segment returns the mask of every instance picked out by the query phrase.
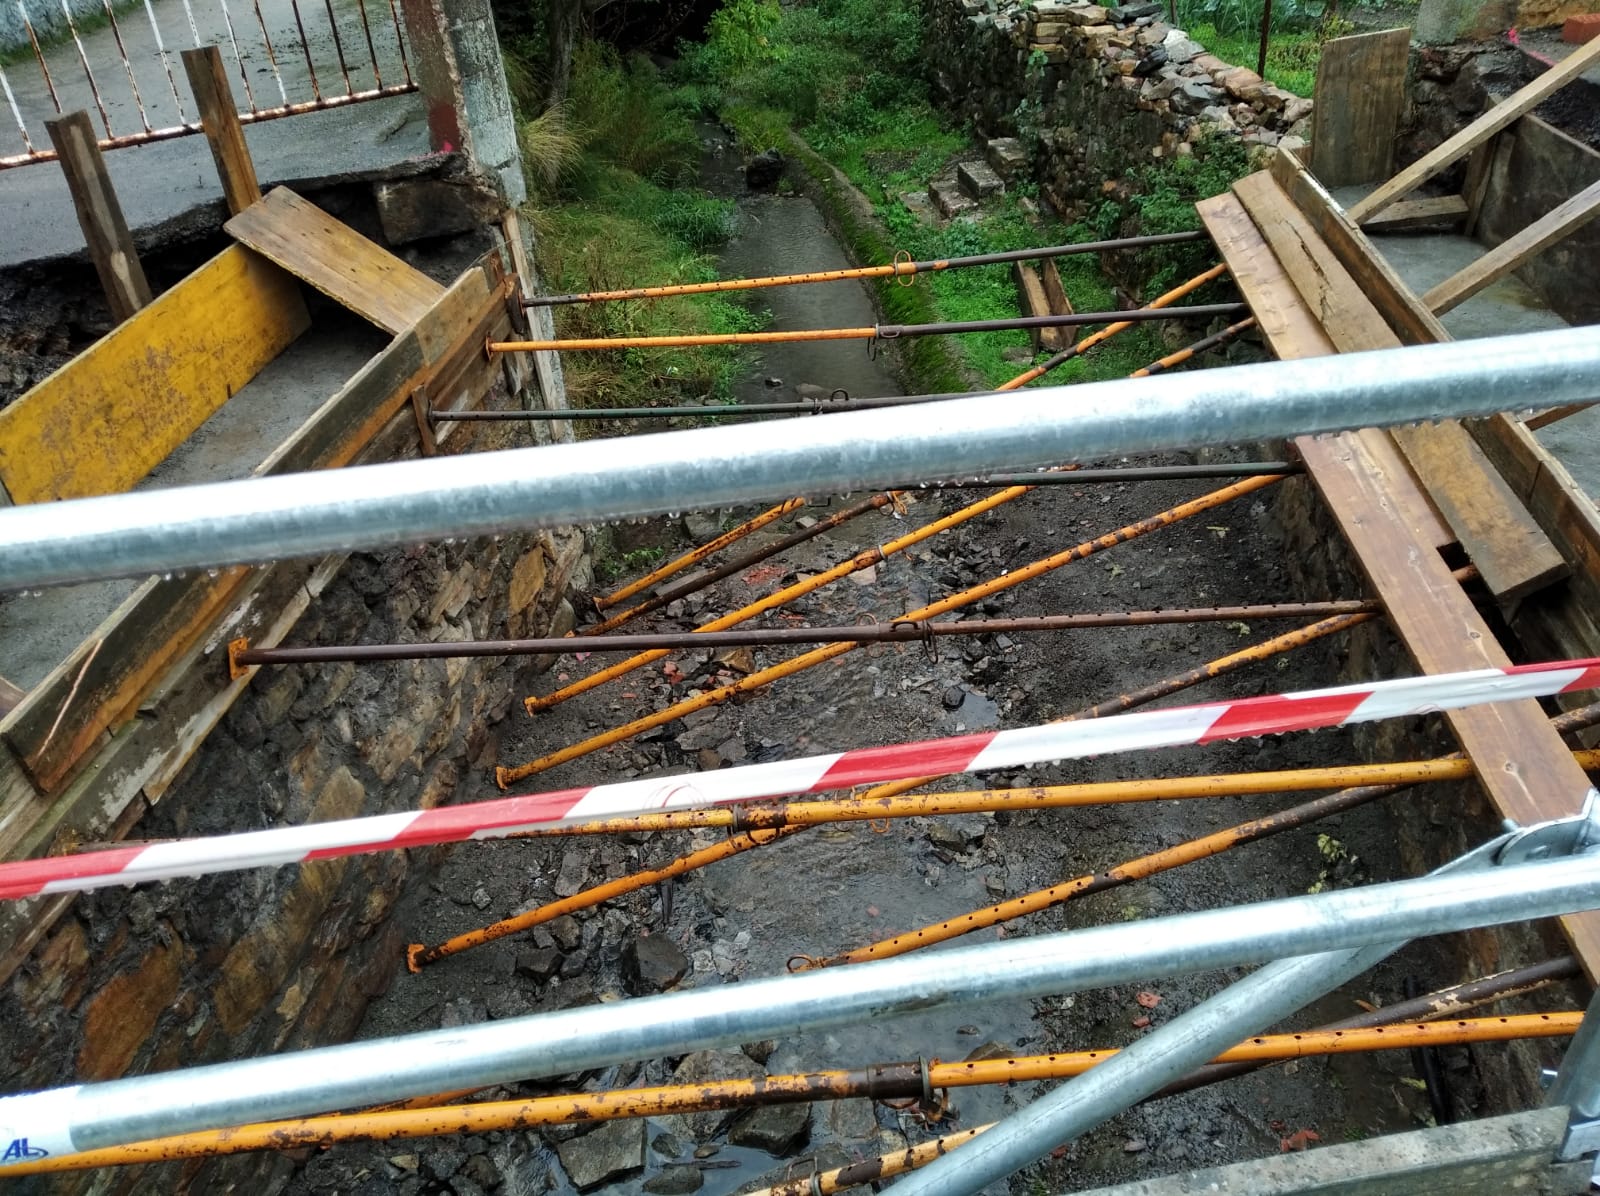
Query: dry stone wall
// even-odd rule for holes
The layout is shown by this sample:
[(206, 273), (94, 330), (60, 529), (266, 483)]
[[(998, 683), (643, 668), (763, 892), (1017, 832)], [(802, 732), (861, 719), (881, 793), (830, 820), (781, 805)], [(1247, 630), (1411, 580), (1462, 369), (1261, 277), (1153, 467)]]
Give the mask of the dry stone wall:
[[(369, 1002), (403, 967), (404, 928), (389, 917), (403, 890), (432, 869), (433, 852), (394, 852), (83, 895), (0, 993), (0, 1050), (8, 1062), (8, 1091), (120, 1077), (343, 1041), (355, 1031)], [(192, 760), (185, 775), (131, 833), (136, 840), (199, 835), (423, 808), (486, 796), (497, 747), (495, 728), (519, 693), (516, 660), (454, 660), (264, 668)], [(573, 626), (568, 587), (590, 585), (584, 536), (576, 530), (350, 556), (301, 619), (291, 643), (422, 642), (562, 634)], [(298, 1160), (271, 1154), (63, 1176), (30, 1189), (54, 1192), (274, 1191)], [(490, 426), (473, 449), (485, 449), (514, 434)]]
[(1300, 145), (1308, 130), (1312, 103), (1266, 82), (1251, 69), (1223, 62), (1161, 17), (1163, 6), (1150, 2), (1110, 7), (1064, 0), (928, 0), (935, 72), (933, 82), (942, 102), (988, 138), (1015, 137), (1028, 157), (1042, 193), (1064, 219), (1077, 219), (1105, 197), (1126, 198), (1125, 176), (1137, 168), (1193, 154), (1202, 138), (1235, 138), (1250, 148)]

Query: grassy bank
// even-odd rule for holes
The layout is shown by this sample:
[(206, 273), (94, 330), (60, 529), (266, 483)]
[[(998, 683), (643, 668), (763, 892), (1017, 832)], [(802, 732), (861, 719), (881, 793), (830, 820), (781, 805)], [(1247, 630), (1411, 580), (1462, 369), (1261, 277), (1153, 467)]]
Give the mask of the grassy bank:
[[(695, 187), (700, 150), (694, 103), (667, 86), (647, 60), (622, 60), (615, 52), (590, 41), (577, 49), (568, 104), (521, 123), (523, 154), (532, 196), (526, 210), (534, 225), (542, 282), (551, 292), (568, 293), (709, 280), (716, 276), (714, 255), (730, 234), (732, 203), (703, 196)], [(635, 406), (727, 400), (743, 359), (735, 348), (713, 347), (567, 354), (563, 358), (569, 401), (580, 407)], [(732, 333), (762, 328), (764, 311), (721, 296), (694, 296), (660, 300), (576, 305), (555, 309), (556, 330), (563, 338)], [(509, 74), (520, 103), (532, 104), (533, 85), (514, 65)]]

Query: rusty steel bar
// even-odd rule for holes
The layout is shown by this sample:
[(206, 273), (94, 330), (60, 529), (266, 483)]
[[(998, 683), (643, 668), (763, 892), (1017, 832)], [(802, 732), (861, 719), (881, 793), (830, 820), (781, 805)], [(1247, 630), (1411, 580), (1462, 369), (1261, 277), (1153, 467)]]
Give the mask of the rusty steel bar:
[(102, 0), (102, 4), (130, 86), (131, 93), (143, 127), (147, 133), (152, 131), (151, 126), (120, 31), (111, 0)]
[(27, 33), (36, 60), (40, 68), (51, 100), (58, 115), (64, 112), (44, 55), (30, 18), (22, 0), (14, 0), (20, 18)]
[(962, 322), (941, 322), (913, 325), (890, 325), (741, 333), (601, 338), (583, 338), (534, 341), (486, 342), (487, 353), (547, 351), (601, 351), (618, 349), (784, 343), (855, 339), (877, 341), (933, 335), (948, 335), (1010, 330), (1124, 324), (1232, 315), (1246, 309), (1244, 304), (1234, 303), (1161, 308), (1149, 307), (1124, 311), (1077, 313)]
[[(287, 105), (289, 101), (268, 28), (261, 10), (260, 0), (252, 0), (254, 12), (263, 37), (264, 46), (276, 86), (280, 93), (280, 103)], [(381, 87), (381, 79), (378, 85)]]
[(538, 838), (712, 828), (747, 829), (992, 812), (1077, 808), (1090, 806), (1309, 791), (1364, 783), (1416, 784), (1468, 779), (1474, 774), (1470, 763), (1463, 758), (1368, 765), (1345, 765), (1316, 768), (977, 790), (767, 802), (623, 816), (512, 834), (506, 838)]
[(780, 646), (793, 644), (926, 642), (936, 637), (1042, 633), (1095, 628), (1145, 627), (1159, 625), (1382, 613), (1376, 599), (1321, 602), (1247, 605), (945, 621), (911, 620), (832, 626), (775, 628), (714, 633), (672, 632), (619, 635), (592, 634), (536, 639), (252, 648), (245, 646), (229, 650), (230, 663), (238, 666), (470, 658), (665, 649)]
[(191, 33), (191, 37), (194, 48), (200, 48), (202, 43), (190, 0), (182, 0), (182, 4)]
[(853, 1162), (838, 1168), (790, 1178), (769, 1187), (755, 1190), (748, 1196), (827, 1196), (852, 1188), (877, 1185), (879, 1181), (897, 1176), (925, 1165), (957, 1148), (970, 1142), (980, 1134), (993, 1128), (996, 1123), (988, 1123), (970, 1129), (949, 1134), (907, 1147), (903, 1150)]
[(298, 0), (289, 0), (293, 12), (299, 36), (299, 41), (303, 52), (314, 97), (319, 102), (323, 99), (310, 51), (310, 46)]
[[(1089, 541), (1011, 571), (902, 616), (906, 620), (926, 619), (956, 610), (1104, 550), (1168, 526), (1274, 484), (1279, 477), (1245, 479)], [(638, 734), (687, 713), (722, 702), (851, 651), (856, 643), (829, 645), (747, 676), (735, 683), (705, 693), (520, 766), (496, 769), (497, 780), (502, 786)], [(1012, 493), (1004, 490), (996, 498)]]
[(180, 123), (187, 123), (187, 118), (181, 96), (170, 61), (170, 53), (166, 47), (155, 14), (152, 0), (143, 0), (143, 4), (163, 67), (174, 99), (177, 116)]
[(382, 83), (379, 62), (376, 53), (364, 0), (356, 0), (362, 28), (369, 51), (376, 86), (382, 88)]
[(338, 28), (335, 14), (332, 5), (332, 0), (324, 0), (324, 5), (329, 21), (336, 50), (336, 54), (345, 83), (347, 95), (353, 94), (353, 90)]
[(803, 497), (796, 497), (779, 504), (673, 560), (660, 566), (641, 578), (624, 586), (607, 596), (594, 598), (597, 609), (603, 610), (640, 592), (656, 582), (697, 564), (707, 557), (775, 521), (800, 509), (808, 501)]
[(877, 494), (862, 503), (841, 510), (815, 523), (809, 528), (801, 528), (780, 539), (714, 569), (661, 591), (645, 601), (612, 616), (580, 633), (585, 638), (601, 635), (632, 619), (660, 608), (679, 598), (694, 593), (760, 562), (818, 536), (870, 511), (896, 502), (894, 494)]
[(1151, 376), (1188, 361), (1200, 354), (1221, 346), (1256, 325), (1255, 317), (1249, 317), (1157, 360), (1152, 364), (1134, 372), (1133, 377)]
[[(1132, 326), (1131, 322), (1117, 322), (1085, 337), (1040, 365), (1032, 368), (1014, 381), (1018, 387), (1026, 385), (1051, 370), (1081, 355), (1102, 342)], [(1151, 309), (1165, 307), (1227, 273), (1227, 265), (1219, 264), (1165, 293), (1146, 306)]]
[(1199, 232), (1182, 232), (1000, 252), (926, 261), (898, 260), (891, 264), (698, 283), (660, 285), (608, 291), (523, 298), (524, 307), (533, 307), (654, 298), (894, 276), (901, 277), (950, 269), (1044, 259), (1095, 252), (1108, 252), (1199, 240), (1206, 234)]
[[(0, 1169), (0, 1178), (257, 1151), (325, 1148), (344, 1143), (393, 1141), (451, 1134), (473, 1134), (575, 1123), (847, 1098), (916, 1099), (933, 1090), (1064, 1079), (1080, 1075), (1118, 1053), (1115, 1048), (962, 1063), (908, 1061), (877, 1064), (862, 1068), (776, 1075), (761, 1078), (556, 1095), (525, 1099), (338, 1114), (204, 1131), (32, 1161)], [(1432, 1022), (1388, 1023), (1366, 1028), (1314, 1030), (1254, 1037), (1220, 1054), (1219, 1063), (1268, 1063), (1328, 1055), (1571, 1036), (1583, 1018), (1581, 1010)], [(989, 1127), (983, 1126), (923, 1146), (929, 1159)], [(810, 1175), (795, 1180), (797, 1196), (815, 1192)], [(860, 1174), (857, 1183), (895, 1173), (881, 1168)], [(871, 1169), (879, 1160), (868, 1160), (853, 1166)]]
[(422, 967), (463, 951), (547, 922), (574, 911), (590, 908), (631, 892), (657, 884), (752, 849), (766, 845), (805, 829), (802, 825), (768, 830), (742, 832), (712, 846), (684, 855), (661, 867), (644, 870), (591, 888), (532, 910), (453, 937), (432, 947), (419, 943), (408, 945), (405, 962), (412, 973), (419, 973)]
[(113, 136), (107, 110), (99, 89), (92, 73), (88, 59), (75, 22), (66, 0), (60, 0), (60, 5), (73, 41), (76, 47), (79, 59), (100, 115), (108, 138)]
[[(1542, 963), (1469, 981), (1358, 1014), (1318, 1027), (1322, 1030), (1363, 1030), (1388, 1023), (1427, 1022), (1442, 1018), (1458, 1018), (1476, 1008), (1502, 1000), (1529, 995), (1566, 980), (1580, 978), (1581, 968), (1574, 957), (1565, 956)], [(1149, 1099), (1156, 1099), (1185, 1092), (1254, 1071), (1266, 1064), (1259, 1062), (1209, 1063), (1166, 1087)]]
[(238, 44), (227, 0), (218, 0), (219, 8), (223, 15), (229, 38), (244, 87), (249, 111), (253, 113), (257, 108), (248, 71)]

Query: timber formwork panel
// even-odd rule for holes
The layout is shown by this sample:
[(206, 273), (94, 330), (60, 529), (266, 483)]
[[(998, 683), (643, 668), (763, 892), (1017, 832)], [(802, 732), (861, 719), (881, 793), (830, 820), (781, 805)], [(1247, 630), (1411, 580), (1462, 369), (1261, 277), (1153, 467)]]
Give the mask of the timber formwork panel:
[[(1417, 487), (1402, 463), (1389, 456), (1394, 444), (1383, 432), (1368, 430), (1329, 437), (1299, 437), (1294, 443), (1312, 479), (1388, 613), (1391, 624), (1423, 672), (1442, 672), (1509, 665), (1508, 657), (1441, 557), (1436, 537), (1424, 535), (1397, 496)], [(1249, 197), (1263, 216), (1269, 203), (1282, 215), (1278, 201), (1264, 199), (1271, 178), (1263, 173), (1238, 185), (1242, 194), (1221, 195), (1199, 205), (1200, 215), (1280, 359), (1302, 358), (1399, 342), (1375, 307), (1350, 301), (1363, 293), (1313, 230), (1308, 245), (1298, 224), (1292, 232), (1262, 227), (1241, 198)], [(1517, 701), (1452, 712), (1446, 716), (1482, 786), (1502, 815), (1525, 825), (1577, 812), (1591, 784), (1535, 701)], [(1600, 917), (1591, 914), (1561, 920), (1589, 977), (1600, 974)], [(1296, 275), (1300, 251), (1313, 267)], [(1285, 262), (1274, 250), (1274, 240), (1292, 259)]]

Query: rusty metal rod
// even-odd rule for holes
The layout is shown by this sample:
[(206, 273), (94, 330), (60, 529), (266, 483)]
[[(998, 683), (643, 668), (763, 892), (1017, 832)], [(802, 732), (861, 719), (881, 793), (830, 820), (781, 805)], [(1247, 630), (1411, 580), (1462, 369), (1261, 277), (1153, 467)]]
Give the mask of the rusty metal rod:
[(788, 535), (697, 576), (692, 577), (660, 591), (651, 597), (580, 632), (585, 638), (601, 635), (635, 618), (665, 606), (678, 599), (699, 591), (798, 545), (834, 529), (869, 511), (899, 502), (893, 494), (876, 494), (864, 502), (840, 510), (814, 523), (809, 528), (801, 527)]
[(1184, 319), (1204, 319), (1235, 315), (1247, 309), (1244, 304), (1232, 303), (1159, 308), (1151, 307), (1123, 311), (1078, 313), (960, 322), (941, 322), (913, 325), (889, 325), (743, 333), (486, 342), (487, 353), (548, 351), (602, 351), (618, 349), (785, 343), (851, 339), (879, 341), (913, 337), (1061, 327), (1124, 324)]
[(1153, 610), (947, 621), (915, 620), (829, 626), (775, 628), (711, 633), (675, 632), (610, 635), (602, 634), (535, 639), (254, 648), (243, 647), (230, 651), (230, 662), (241, 666), (468, 658), (670, 649), (779, 646), (794, 644), (925, 642), (936, 637), (1042, 633), (1070, 630), (1325, 616), (1371, 615), (1382, 612), (1377, 600), (1344, 600)]
[[(1571, 956), (1563, 956), (1546, 962), (1465, 982), (1323, 1025), (1320, 1030), (1360, 1030), (1388, 1023), (1425, 1022), (1445, 1017), (1456, 1018), (1472, 1010), (1501, 1000), (1525, 996), (1566, 980), (1579, 978), (1581, 974), (1577, 960)], [(1149, 1099), (1175, 1095), (1253, 1071), (1265, 1064), (1257, 1062), (1210, 1063), (1172, 1083)]]
[[(329, 1115), (186, 1134), (0, 1167), (0, 1178), (278, 1149), (324, 1148), (343, 1143), (392, 1141), (451, 1134), (480, 1134), (492, 1131), (831, 1099), (915, 1099), (932, 1090), (1064, 1079), (1082, 1074), (1117, 1053), (1113, 1048), (970, 1062), (891, 1062), (855, 1069), (776, 1075), (753, 1079), (555, 1095), (525, 1099)], [(1392, 1023), (1363, 1029), (1306, 1031), (1254, 1037), (1222, 1053), (1218, 1061), (1267, 1063), (1337, 1054), (1571, 1036), (1584, 1016), (1575, 1010), (1438, 1022)], [(799, 1194), (813, 1191), (808, 1175), (797, 1181)]]
[[(930, 618), (962, 608), (1110, 548), (1187, 519), (1274, 484), (1279, 477), (1245, 479), (1004, 574), (901, 616), (912, 621)], [(502, 786), (629, 738), (693, 711), (720, 703), (854, 650), (855, 641), (825, 646), (752, 674), (732, 684), (709, 691), (514, 768), (496, 769), (497, 782)], [(1012, 493), (1004, 490), (989, 501)]]
[(710, 847), (691, 852), (659, 868), (649, 869), (599, 885), (532, 910), (453, 937), (432, 947), (410, 943), (405, 954), (410, 972), (419, 973), (422, 967), (446, 957), (571, 913), (653, 885), (799, 832), (804, 826), (742, 832)]
[(803, 497), (794, 497), (774, 506), (675, 559), (664, 564), (607, 596), (594, 598), (597, 609), (603, 610), (638, 593), (656, 582), (690, 567), (767, 525), (803, 507), (807, 500)]
[(534, 307), (655, 298), (893, 276), (900, 277), (949, 269), (1000, 264), (1090, 253), (1109, 252), (1196, 241), (1206, 234), (1195, 231), (1069, 244), (916, 262), (905, 260), (883, 265), (685, 284), (672, 284), (606, 291), (524, 298), (524, 307)]

